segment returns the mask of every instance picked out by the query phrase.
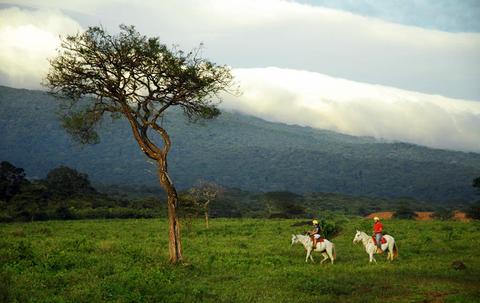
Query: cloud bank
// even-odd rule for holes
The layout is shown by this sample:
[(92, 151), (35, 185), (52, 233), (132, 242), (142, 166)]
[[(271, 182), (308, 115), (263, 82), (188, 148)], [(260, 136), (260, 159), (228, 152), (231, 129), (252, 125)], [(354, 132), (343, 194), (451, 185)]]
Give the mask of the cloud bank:
[(55, 49), (60, 45), (59, 35), (62, 34), (74, 33), (82, 29), (79, 24), (58, 11), (46, 10), (35, 11), (23, 10), (14, 7), (0, 10), (0, 84), (16, 87), (39, 88), (41, 79), (48, 69), (48, 58), (55, 55)]
[(397, 24), (349, 13), (344, 11), (280, 0), (232, 0), (228, 1), (208, 0), (178, 0), (144, 1), (111, 0), (99, 1), (75, 0), (66, 1), (56, 0), (46, 1), (16, 0), (20, 4), (46, 8), (59, 8), (84, 26), (102, 24), (113, 32), (120, 23), (133, 24), (143, 33), (160, 37), (166, 44), (179, 44), (181, 48), (189, 49), (204, 41), (206, 47), (203, 53), (213, 61), (239, 68), (275, 66), (316, 72), (361, 82), (384, 85), (432, 94), (439, 94), (456, 98), (480, 100), (480, 33), (454, 33)]
[(243, 93), (239, 98), (226, 95), (222, 105), (224, 109), (237, 111), (272, 121), (326, 129), (356, 136), (369, 136), (396, 141), (409, 142), (436, 148), (480, 152), (480, 102), (455, 99), (425, 94), (383, 86), (355, 82), (311, 72), (270, 67), (270, 68), (236, 69), (234, 73)]

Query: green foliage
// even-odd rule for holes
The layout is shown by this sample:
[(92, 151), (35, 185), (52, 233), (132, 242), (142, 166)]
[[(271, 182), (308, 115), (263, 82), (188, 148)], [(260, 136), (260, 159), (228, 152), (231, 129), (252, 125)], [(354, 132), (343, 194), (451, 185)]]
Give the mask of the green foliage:
[(46, 212), (48, 203), (49, 195), (47, 188), (43, 185), (38, 183), (33, 183), (22, 187), (21, 193), (15, 195), (7, 207), (10, 214), (14, 217), (24, 220), (30, 221), (41, 219), (39, 220), (47, 218)]
[(89, 112), (80, 111), (78, 112), (70, 113), (62, 117), (62, 125), (70, 136), (75, 140), (83, 144), (97, 144), (100, 142), (100, 138), (95, 128), (95, 124), (100, 120), (101, 116), (93, 114)]
[(197, 201), (190, 193), (186, 192), (179, 195), (179, 205), (178, 209), (179, 215), (185, 218), (189, 217), (193, 218), (199, 216), (202, 210), (201, 206)]
[(452, 219), (454, 214), (453, 211), (445, 208), (438, 208), (434, 211), (433, 215), (433, 219), (434, 218), (442, 220), (448, 220)]
[[(392, 263), (387, 262), (384, 255), (376, 255), (377, 265), (368, 264), (368, 257), (361, 244), (351, 244), (355, 230), (364, 225), (371, 229), (371, 219), (332, 217), (331, 221), (342, 221), (342, 231), (332, 238), (337, 250), (336, 264), (319, 264), (320, 254), (313, 254), (317, 264), (305, 263), (305, 251), (301, 245), (290, 246), (291, 234), (301, 233), (306, 226), (293, 226), (298, 220), (218, 219), (211, 220), (209, 229), (205, 229), (203, 219), (193, 220), (191, 231), (183, 230), (185, 265), (173, 266), (167, 262), (168, 223), (166, 219), (63, 221), (5, 224), (0, 224), (0, 298), (5, 302), (265, 302), (426, 302), (438, 300), (449, 302), (476, 302), (479, 295), (480, 260), (477, 256), (480, 227), (479, 222), (468, 223), (449, 221), (422, 222), (406, 220), (385, 220), (384, 224), (389, 233), (395, 237), (399, 250), (399, 258)], [(450, 266), (454, 260), (461, 260), (466, 265), (466, 270), (457, 270)], [(23, 236), (15, 236), (20, 228), (24, 231)]]
[(306, 211), (303, 201), (303, 196), (291, 192), (285, 191), (276, 191), (274, 192), (268, 192), (261, 196), (261, 200), (265, 206), (264, 206), (268, 213), (268, 217), (273, 218), (286, 218), (305, 217)]
[(477, 201), (477, 202), (471, 205), (466, 209), (466, 213), (468, 217), (473, 219), (480, 220), (480, 201)]
[(96, 193), (95, 189), (91, 185), (89, 180), (88, 175), (81, 173), (74, 169), (65, 166), (61, 166), (50, 171), (47, 175), (44, 181), (49, 190), (54, 196), (58, 198), (63, 199), (77, 195), (90, 195)]
[(0, 164), (0, 201), (9, 201), (15, 194), (19, 193), (22, 185), (28, 181), (25, 178), (25, 173), (23, 169), (15, 167), (14, 165), (6, 161), (2, 161)]
[(64, 220), (75, 219), (118, 218), (149, 218), (165, 216), (165, 204), (157, 199), (150, 197), (138, 197), (126, 199), (118, 197), (114, 198), (98, 193), (91, 185), (87, 175), (70, 168), (62, 166), (49, 172), (45, 180), (39, 180), (32, 182), (24, 181), (19, 191), (8, 202), (0, 200), (0, 222), (45, 220), (56, 219)]
[[(131, 218), (149, 218), (166, 216), (165, 195), (158, 188), (152, 189), (144, 186), (138, 187), (113, 187), (103, 186), (102, 190), (109, 194), (98, 193), (91, 185), (88, 176), (73, 169), (61, 166), (49, 172), (45, 180), (39, 180), (32, 182), (24, 182), (19, 193), (8, 202), (0, 200), (0, 222), (60, 219)], [(315, 218), (330, 219), (340, 213), (356, 216), (361, 209), (363, 215), (374, 211), (387, 210), (410, 203), (415, 203), (415, 210), (432, 210), (432, 205), (412, 200), (400, 199), (388, 199), (348, 196), (339, 194), (313, 193), (304, 196), (285, 191), (281, 192), (252, 193), (235, 189), (227, 189), (211, 185), (204, 187), (200, 187), (181, 193), (179, 199), (179, 215), (188, 221), (188, 229), (192, 220), (200, 216), (204, 217), (207, 210), (209, 217), (243, 217), (266, 218)], [(327, 234), (338, 231), (335, 229), (329, 230), (327, 225), (325, 229)]]
[(328, 220), (321, 219), (320, 221), (319, 219), (320, 231), (322, 236), (328, 239), (330, 239), (334, 237), (339, 233), (341, 232), (341, 228), (340, 224), (337, 224), (337, 222), (333, 222)]
[(393, 216), (394, 218), (401, 219), (414, 219), (416, 216), (415, 211), (411, 208), (409, 204), (401, 204), (395, 212)]

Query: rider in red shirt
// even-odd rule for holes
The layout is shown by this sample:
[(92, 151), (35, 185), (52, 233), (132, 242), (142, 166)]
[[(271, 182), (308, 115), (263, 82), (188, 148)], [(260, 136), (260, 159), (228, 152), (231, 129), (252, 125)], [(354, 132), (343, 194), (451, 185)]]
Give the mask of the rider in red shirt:
[(375, 238), (376, 239), (377, 249), (377, 253), (382, 253), (383, 251), (381, 248), (381, 242), (383, 227), (382, 223), (380, 221), (379, 217), (374, 217), (374, 221), (375, 221), (373, 229)]

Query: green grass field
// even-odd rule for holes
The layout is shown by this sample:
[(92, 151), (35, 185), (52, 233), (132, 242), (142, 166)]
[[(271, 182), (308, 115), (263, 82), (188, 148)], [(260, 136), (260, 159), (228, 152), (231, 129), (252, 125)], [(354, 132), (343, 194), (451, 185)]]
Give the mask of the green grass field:
[[(168, 264), (167, 237), (167, 222), (162, 219), (127, 220), (53, 221), (49, 222), (0, 224), (0, 301), (11, 302), (100, 302), (104, 301), (123, 302), (480, 302), (480, 223), (399, 221), (384, 221), (385, 228), (398, 240), (399, 258), (389, 264), (383, 256), (377, 256), (377, 265), (370, 264), (361, 244), (353, 245), (352, 241), (356, 228), (370, 232), (371, 220), (342, 218), (342, 232), (332, 240), (336, 244), (338, 261), (334, 264), (304, 263), (305, 253), (301, 245), (290, 246), (291, 234), (303, 232), (308, 226), (292, 227), (296, 220), (213, 219), (210, 223), (210, 229), (206, 230), (202, 221), (195, 221), (190, 229), (183, 228), (183, 239), (185, 264), (176, 266)], [(465, 263), (466, 270), (455, 270), (450, 264), (457, 259)]]

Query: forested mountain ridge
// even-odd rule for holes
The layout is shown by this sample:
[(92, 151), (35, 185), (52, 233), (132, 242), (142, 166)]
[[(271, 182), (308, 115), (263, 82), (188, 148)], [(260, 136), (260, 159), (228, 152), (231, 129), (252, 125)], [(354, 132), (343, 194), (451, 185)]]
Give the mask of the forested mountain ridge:
[[(169, 167), (174, 181), (179, 188), (191, 187), (198, 179), (206, 179), (228, 187), (235, 187), (250, 191), (264, 191), (287, 190), (299, 193), (316, 192), (335, 192), (358, 195), (389, 197), (410, 197), (430, 201), (471, 201), (476, 196), (471, 181), (480, 175), (480, 154), (432, 149), (411, 144), (382, 142), (372, 138), (348, 136), (329, 131), (269, 122), (249, 116), (225, 112), (218, 119), (194, 124), (187, 122), (180, 111), (170, 111), (162, 122), (172, 138), (173, 146), (169, 158)], [(113, 184), (139, 184), (154, 186), (158, 184), (154, 164), (148, 162), (134, 141), (129, 126), (123, 121), (105, 121), (100, 132), (101, 143), (91, 146), (82, 146), (72, 141), (61, 127), (56, 114), (58, 107), (57, 101), (44, 92), (0, 87), (0, 160), (5, 160), (25, 169), (28, 176), (43, 177), (49, 170), (60, 165), (70, 166), (88, 174), (94, 183)]]

